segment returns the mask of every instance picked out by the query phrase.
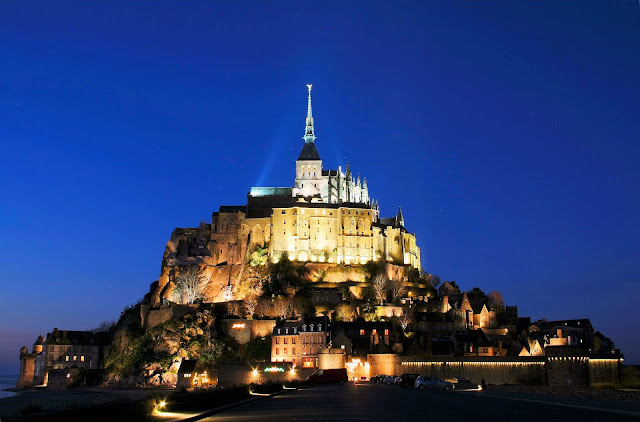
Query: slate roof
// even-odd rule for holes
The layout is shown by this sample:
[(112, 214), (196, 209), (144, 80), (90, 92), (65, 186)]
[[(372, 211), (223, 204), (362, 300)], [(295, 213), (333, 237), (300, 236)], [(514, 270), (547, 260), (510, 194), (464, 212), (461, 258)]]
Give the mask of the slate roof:
[(318, 152), (314, 142), (305, 142), (297, 161), (304, 160), (321, 160)]
[(183, 360), (178, 371), (178, 374), (194, 373), (196, 365), (197, 364), (197, 360)]

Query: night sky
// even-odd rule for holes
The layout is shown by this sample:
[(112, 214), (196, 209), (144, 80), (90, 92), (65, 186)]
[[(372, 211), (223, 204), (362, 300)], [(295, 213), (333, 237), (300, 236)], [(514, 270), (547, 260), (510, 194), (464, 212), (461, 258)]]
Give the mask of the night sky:
[(327, 170), (347, 165), (367, 178), (371, 195), (379, 200), (382, 217), (393, 216), (401, 204), (407, 228), (417, 234), (424, 269), (466, 289), (501, 290), (508, 305), (517, 305), (521, 316), (552, 319), (588, 318), (626, 354), (625, 363), (640, 364), (640, 313), (636, 304), (640, 296), (640, 9), (638, 0), (593, 2), (316, 2), (0, 2), (0, 282), (0, 373), (17, 373), (19, 348), (53, 329), (87, 330), (119, 317), (121, 309), (140, 300), (159, 275), (163, 251), (174, 227), (195, 227), (221, 205), (244, 204), (250, 186), (291, 186), (304, 132), (308, 83), (312, 84), (317, 147)]

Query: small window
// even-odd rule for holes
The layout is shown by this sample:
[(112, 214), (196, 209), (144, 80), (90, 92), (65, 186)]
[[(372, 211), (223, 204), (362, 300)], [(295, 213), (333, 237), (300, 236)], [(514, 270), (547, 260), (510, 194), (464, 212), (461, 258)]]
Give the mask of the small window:
[(280, 344), (280, 338), (278, 337), (276, 337), (275, 342), (276, 344)]
[(360, 329), (360, 335), (363, 336), (365, 335), (365, 331), (364, 329)]
[(276, 351), (275, 354), (278, 355), (279, 355), (279, 348), (276, 348), (275, 351)]
[(282, 214), (286, 214), (286, 210), (284, 209), (282, 209)]
[(387, 336), (389, 335), (389, 330), (387, 329), (384, 330), (384, 335)]
[(287, 351), (288, 353), (287, 348), (284, 348), (284, 353), (282, 354), (287, 355), (288, 354)]
[(372, 332), (373, 335), (377, 335), (377, 330), (375, 329), (373, 329)]
[(296, 349), (294, 348), (292, 348), (292, 355), (295, 355), (296, 353)]
[(288, 344), (288, 338), (285, 337), (283, 340), (284, 345), (285, 344)]

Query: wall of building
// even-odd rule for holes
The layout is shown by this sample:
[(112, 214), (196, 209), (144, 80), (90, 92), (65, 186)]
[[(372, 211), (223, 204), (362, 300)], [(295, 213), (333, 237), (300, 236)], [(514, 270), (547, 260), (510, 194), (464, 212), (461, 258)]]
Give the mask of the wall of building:
[[(292, 364), (288, 363), (260, 363), (258, 364), (221, 364), (218, 373), (218, 387), (228, 388), (236, 386), (254, 384), (261, 384), (294, 381), (303, 381), (316, 370), (296, 368), (292, 370)], [(282, 368), (283, 372), (265, 372), (266, 368)]]
[(32, 387), (35, 373), (35, 364), (36, 354), (21, 354), (20, 357), (20, 363), (21, 361), (19, 377), (16, 388)]
[(346, 362), (346, 354), (344, 350), (340, 349), (325, 349), (318, 354), (319, 361), (318, 364), (318, 369), (336, 369), (345, 368)]
[(383, 375), (401, 375), (398, 356), (394, 354), (367, 354), (367, 361), (370, 366), (370, 376)]

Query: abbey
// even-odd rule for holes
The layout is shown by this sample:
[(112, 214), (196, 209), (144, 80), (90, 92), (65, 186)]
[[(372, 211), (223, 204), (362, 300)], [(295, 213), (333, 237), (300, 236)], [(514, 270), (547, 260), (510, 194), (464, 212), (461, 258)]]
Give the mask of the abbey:
[(420, 252), (415, 236), (406, 230), (401, 208), (392, 218), (380, 218), (378, 202), (371, 199), (366, 178), (354, 177), (348, 162), (343, 173), (341, 166), (336, 170), (325, 170), (317, 147), (311, 101), (311, 85), (308, 85), (308, 103), (303, 145), (295, 166), (295, 179), (292, 187), (251, 187), (246, 205), (220, 207), (219, 211), (213, 213), (211, 224), (203, 223), (198, 228), (175, 228), (163, 257), (162, 272), (153, 295), (153, 304), (161, 303), (170, 293), (172, 280), (184, 265), (199, 265), (209, 282), (205, 291), (207, 301), (242, 299), (234, 295), (234, 285), (241, 276), (250, 253), (258, 247), (266, 247), (270, 261), (277, 262), (284, 254), (292, 261), (311, 262), (329, 264), (361, 264), (379, 260), (420, 270)]

